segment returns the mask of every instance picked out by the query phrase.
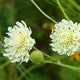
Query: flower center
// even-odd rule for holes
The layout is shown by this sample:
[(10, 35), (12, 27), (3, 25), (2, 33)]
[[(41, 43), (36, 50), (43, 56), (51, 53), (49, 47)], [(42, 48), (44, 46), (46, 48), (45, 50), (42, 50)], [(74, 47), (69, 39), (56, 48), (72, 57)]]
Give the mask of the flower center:
[(15, 36), (17, 37), (12, 40), (14, 40), (14, 44), (17, 49), (18, 50), (22, 49), (23, 47), (24, 49), (26, 45), (24, 44), (26, 44), (25, 37), (23, 34), (19, 33)]
[(16, 48), (20, 49), (25, 47), (25, 42), (26, 44), (25, 39), (25, 37), (20, 33), (19, 32), (18, 37), (20, 41), (19, 42), (19, 46)]
[(73, 31), (69, 30), (70, 29), (65, 29), (67, 30), (62, 31), (61, 36), (60, 36), (62, 40), (62, 44), (67, 45), (71, 45), (73, 42)]
[(25, 38), (20, 32), (19, 34), (20, 44), (18, 48), (20, 49), (24, 47), (25, 45)]

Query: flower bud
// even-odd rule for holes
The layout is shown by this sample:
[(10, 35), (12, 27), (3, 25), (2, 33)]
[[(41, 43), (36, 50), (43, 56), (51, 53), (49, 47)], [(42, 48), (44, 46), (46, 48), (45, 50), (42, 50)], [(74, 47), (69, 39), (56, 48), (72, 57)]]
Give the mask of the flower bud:
[(35, 64), (39, 64), (40, 63), (43, 61), (44, 57), (42, 53), (43, 52), (41, 52), (37, 50), (35, 51), (33, 51), (30, 56), (30, 61)]

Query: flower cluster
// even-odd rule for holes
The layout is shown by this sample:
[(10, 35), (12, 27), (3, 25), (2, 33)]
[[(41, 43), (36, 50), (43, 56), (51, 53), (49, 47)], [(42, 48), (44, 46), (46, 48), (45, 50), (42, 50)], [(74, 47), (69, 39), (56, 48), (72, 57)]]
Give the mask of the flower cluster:
[(74, 23), (70, 20), (71, 21), (68, 21), (64, 19), (62, 21), (57, 24), (55, 24), (55, 30), (52, 30), (52, 32), (50, 36), (50, 37), (52, 40), (51, 39), (52, 43), (50, 45), (52, 46), (52, 50), (57, 52), (61, 55), (62, 54), (67, 54), (68, 56), (72, 55), (75, 51), (79, 51), (80, 45), (80, 24)]
[(11, 59), (11, 62), (15, 63), (13, 62), (28, 62), (29, 58), (29, 52), (32, 48), (34, 46), (35, 40), (31, 38), (31, 33), (32, 33), (31, 29), (27, 27), (26, 23), (23, 21), (19, 22), (16, 22), (16, 24), (13, 28), (11, 27), (8, 28), (8, 30), (9, 32), (5, 34), (8, 34), (8, 37), (5, 37), (4, 40), (5, 54), (3, 55), (9, 57), (10, 61)]
[[(31, 38), (31, 33), (32, 33), (31, 29), (27, 27), (26, 23), (23, 21), (19, 22), (16, 22), (16, 24), (13, 28), (11, 27), (8, 28), (8, 31), (10, 32), (6, 33), (8, 36), (9, 37), (5, 37), (4, 40), (4, 45), (5, 51), (4, 56), (10, 57), (8, 58), (12, 61), (11, 62), (15, 63), (13, 62), (28, 62), (30, 54), (29, 56), (30, 49), (31, 50), (35, 43), (35, 40)], [(80, 50), (80, 24), (74, 23), (70, 20), (71, 21), (68, 21), (64, 19), (62, 21), (56, 24), (55, 25), (55, 29), (53, 29), (51, 34), (50, 37), (52, 40), (51, 39), (52, 43), (50, 45), (52, 46), (52, 50), (55, 51), (61, 55), (62, 54), (67, 54), (69, 56), (76, 52), (76, 51), (80, 52), (79, 48)], [(43, 59), (43, 57), (41, 53), (40, 54), (35, 51), (31, 54), (30, 60), (33, 62), (32, 60), (34, 59), (35, 62), (37, 60), (35, 59), (40, 60), (40, 63)], [(37, 59), (41, 56), (42, 59)], [(33, 55), (37, 55), (37, 58), (36, 56), (34, 57)]]

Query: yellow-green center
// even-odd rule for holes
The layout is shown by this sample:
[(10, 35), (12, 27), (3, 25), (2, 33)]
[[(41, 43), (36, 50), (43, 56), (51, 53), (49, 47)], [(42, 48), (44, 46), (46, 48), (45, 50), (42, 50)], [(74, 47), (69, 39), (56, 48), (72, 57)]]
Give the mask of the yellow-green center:
[(68, 29), (67, 29), (63, 31), (62, 30), (60, 37), (63, 42), (62, 44), (67, 45), (71, 45), (73, 42), (73, 31), (72, 31)]

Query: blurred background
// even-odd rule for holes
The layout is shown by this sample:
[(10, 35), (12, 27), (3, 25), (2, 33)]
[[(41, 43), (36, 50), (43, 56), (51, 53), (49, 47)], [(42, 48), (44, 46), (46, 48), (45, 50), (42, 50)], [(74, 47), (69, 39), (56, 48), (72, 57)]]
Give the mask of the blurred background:
[[(36, 41), (36, 42), (35, 46), (42, 51), (52, 56), (54, 56), (54, 58), (59, 59), (65, 64), (71, 65), (73, 66), (80, 67), (80, 54), (78, 53), (76, 53), (69, 57), (68, 55), (68, 57), (64, 55), (62, 56), (60, 56), (51, 50), (51, 48), (49, 44), (51, 43), (50, 37), (49, 36), (51, 32), (51, 29), (54, 29), (54, 23), (48, 19), (38, 11), (36, 7), (29, 1), (31, 0), (0, 0), (0, 54), (0, 80), (80, 80), (80, 73), (73, 71), (73, 70), (58, 66), (54, 64), (43, 64), (35, 65), (29, 61), (29, 63), (23, 63), (19, 65), (17, 64), (19, 63), (11, 64), (13, 63), (8, 63), (8, 58), (4, 57), (3, 57), (2, 53), (3, 47), (3, 40), (4, 36), (8, 36), (5, 33), (7, 32), (7, 28), (10, 26), (14, 26), (17, 20), (18, 21), (24, 20), (29, 28), (30, 26), (31, 28), (33, 33), (32, 36)], [(56, 0), (35, 0), (35, 1), (43, 11), (53, 18), (55, 20), (58, 22), (62, 20), (60, 19), (65, 19), (65, 17), (62, 12), (58, 5)], [(80, 0), (59, 0), (65, 12), (68, 16), (73, 22), (80, 22)]]

